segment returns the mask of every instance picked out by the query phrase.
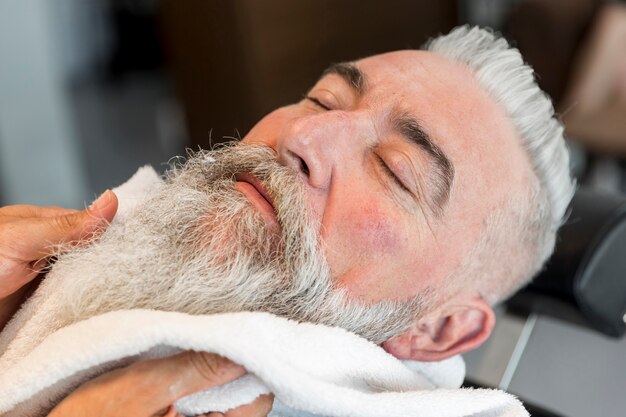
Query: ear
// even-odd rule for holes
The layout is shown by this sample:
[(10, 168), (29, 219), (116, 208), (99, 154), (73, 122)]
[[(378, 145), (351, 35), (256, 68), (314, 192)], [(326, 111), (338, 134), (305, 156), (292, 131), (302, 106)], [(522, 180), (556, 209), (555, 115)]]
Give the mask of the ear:
[(458, 300), (454, 300), (421, 320), (412, 328), (400, 335), (390, 339), (383, 343), (383, 348), (399, 359), (409, 359), (419, 361), (439, 361), (476, 348), (480, 345), (491, 335), (495, 322), (495, 314), (491, 306), (479, 296), (472, 296)]

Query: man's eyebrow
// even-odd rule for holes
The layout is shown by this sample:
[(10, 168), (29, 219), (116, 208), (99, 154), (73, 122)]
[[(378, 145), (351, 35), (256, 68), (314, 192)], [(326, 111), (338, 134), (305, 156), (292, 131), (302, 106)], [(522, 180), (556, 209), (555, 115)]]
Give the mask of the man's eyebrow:
[(453, 164), (440, 147), (436, 144), (418, 121), (406, 112), (394, 111), (391, 116), (391, 126), (404, 137), (427, 153), (434, 163), (434, 169), (428, 173), (430, 178), (428, 185), (434, 189), (432, 196), (432, 204), (429, 204), (431, 210), (437, 217), (441, 216), (446, 205), (449, 200), (453, 181), (454, 181), (455, 172)]
[(353, 63), (337, 63), (333, 64), (322, 73), (322, 78), (330, 74), (335, 74), (343, 78), (346, 83), (360, 96), (364, 94), (367, 85), (364, 73)]

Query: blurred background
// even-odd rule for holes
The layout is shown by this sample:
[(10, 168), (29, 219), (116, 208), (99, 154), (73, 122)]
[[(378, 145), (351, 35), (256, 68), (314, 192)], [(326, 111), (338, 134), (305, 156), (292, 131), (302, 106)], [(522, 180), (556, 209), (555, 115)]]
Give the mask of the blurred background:
[[(396, 49), (417, 48), (430, 37), (463, 23), (491, 26), (512, 41), (536, 70), (540, 85), (550, 94), (566, 127), (573, 158), (572, 168), (581, 184), (619, 194), (626, 191), (626, 10), (624, 3), (595, 0), (387, 0), (15, 0), (0, 0), (0, 205), (20, 203), (82, 207), (107, 188), (118, 185), (146, 163), (163, 172), (170, 157), (184, 154), (186, 148), (204, 147), (243, 136), (260, 117), (279, 106), (299, 100), (329, 64)], [(621, 393), (626, 385), (626, 343), (542, 316), (526, 340), (530, 347), (518, 356), (516, 352), (526, 321), (503, 313), (492, 343), (468, 357), (468, 375), (482, 384), (502, 387), (567, 416), (624, 415), (626, 400)], [(520, 365), (512, 375), (510, 365), (515, 356)]]
[(243, 136), (260, 117), (279, 106), (298, 100), (329, 64), (396, 49), (417, 48), (430, 37), (463, 23), (492, 26), (516, 44), (536, 70), (541, 85), (552, 97), (567, 126), (572, 143), (576, 143), (575, 171), (582, 180), (605, 188), (624, 190), (622, 157), (626, 156), (626, 45), (624, 6), (597, 0), (448, 0), (436, 1), (394, 0), (387, 3), (371, 0), (25, 0), (0, 0), (0, 204), (28, 203), (79, 206), (107, 188), (123, 182), (138, 166), (149, 163), (162, 170), (169, 157), (185, 153), (185, 147), (196, 148)]

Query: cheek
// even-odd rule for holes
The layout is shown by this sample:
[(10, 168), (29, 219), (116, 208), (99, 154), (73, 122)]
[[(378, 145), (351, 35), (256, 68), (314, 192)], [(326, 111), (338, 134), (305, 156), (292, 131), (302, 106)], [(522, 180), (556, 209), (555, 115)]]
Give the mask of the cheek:
[(341, 285), (360, 293), (356, 287), (368, 287), (374, 284), (384, 276), (389, 274), (389, 270), (401, 261), (402, 254), (407, 245), (408, 238), (405, 233), (400, 219), (392, 216), (381, 207), (371, 204), (358, 204), (346, 209), (344, 215), (326, 219), (325, 226), (322, 233), (322, 237), (326, 247), (326, 254), (334, 276), (340, 280)]
[(365, 207), (355, 214), (351, 222), (347, 227), (347, 234), (355, 237), (349, 241), (358, 244), (365, 254), (383, 256), (387, 254), (393, 254), (398, 252), (402, 242), (402, 238), (398, 220), (374, 207)]

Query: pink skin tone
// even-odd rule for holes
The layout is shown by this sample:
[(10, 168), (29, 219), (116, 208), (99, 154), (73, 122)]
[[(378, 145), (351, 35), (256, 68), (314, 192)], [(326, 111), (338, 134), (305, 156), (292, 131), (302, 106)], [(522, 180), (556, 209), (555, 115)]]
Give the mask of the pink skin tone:
[[(365, 94), (359, 97), (343, 78), (335, 74), (324, 76), (307, 94), (332, 110), (326, 109), (307, 99), (274, 111), (261, 120), (244, 139), (244, 143), (261, 143), (276, 149), (280, 162), (296, 170), (305, 182), (308, 202), (321, 227), (320, 231), (326, 255), (338, 285), (346, 289), (351, 296), (369, 302), (391, 299), (407, 299), (430, 287), (436, 289), (457, 267), (476, 241), (483, 221), (491, 209), (532, 177), (529, 163), (513, 127), (502, 109), (479, 86), (468, 68), (426, 51), (399, 51), (367, 58), (355, 63), (368, 80)], [(427, 331), (427, 339), (437, 339), (450, 330), (452, 340), (445, 340), (445, 349), (438, 347), (437, 353), (419, 357), (423, 360), (437, 360), (477, 346), (488, 337), (494, 321), (492, 308), (476, 294), (453, 290), (417, 325), (414, 332), (395, 339), (401, 347), (388, 342), (384, 346), (398, 357), (415, 357), (416, 344)], [(440, 218), (430, 214), (421, 200), (415, 197), (420, 189), (427, 195), (432, 192), (427, 176), (432, 163), (426, 153), (403, 139), (386, 121), (393, 108), (401, 108), (417, 119), (454, 165), (455, 177), (449, 202)], [(377, 164), (377, 154), (411, 192), (406, 192)], [(454, 329), (442, 329), (444, 321), (461, 323)], [(302, 160), (306, 163), (309, 173), (302, 171)], [(252, 201), (254, 193), (245, 193)]]
[[(369, 81), (367, 93), (359, 100), (342, 78), (336, 75), (325, 76), (308, 94), (331, 108), (331, 112), (308, 100), (278, 109), (260, 121), (244, 140), (248, 143), (263, 143), (275, 149), (281, 162), (297, 171), (306, 184), (307, 200), (319, 222), (324, 249), (338, 285), (363, 302), (408, 298), (431, 286), (442, 293), (440, 302), (405, 333), (384, 343), (384, 348), (397, 357), (426, 361), (443, 359), (479, 346), (490, 334), (495, 320), (491, 307), (476, 294), (458, 289), (442, 290), (442, 284), (475, 242), (482, 222), (493, 207), (525, 184), (533, 175), (512, 126), (500, 108), (477, 85), (468, 69), (427, 52), (405, 51), (376, 56), (357, 62)], [(167, 358), (139, 363), (104, 375), (82, 386), (54, 409), (50, 416), (73, 414), (98, 415), (174, 416), (175, 410), (169, 406), (181, 396), (235, 379), (246, 370), (210, 354), (188, 352)], [(113, 218), (118, 202), (111, 192), (108, 197), (84, 212), (17, 206), (2, 208), (7, 244), (0, 247), (22, 251), (9, 257), (11, 264), (23, 272), (8, 274), (24, 280), (0, 292), (0, 328), (3, 302), (37, 273), (21, 268), (44, 256), (47, 243), (70, 240), (93, 230), (94, 225)], [(419, 187), (429, 192), (427, 177), (431, 164), (425, 154), (407, 143), (386, 124), (386, 116), (398, 105), (418, 119), (455, 166), (456, 174), (450, 199), (441, 218), (433, 217), (424, 208), (424, 204), (411, 196)], [(269, 227), (277, 227), (271, 207), (250, 183), (255, 181), (243, 175), (235, 185), (265, 217)], [(225, 416), (267, 415), (272, 403), (271, 396), (258, 399), (253, 404), (230, 411)], [(377, 154), (412, 192), (407, 193), (377, 164)], [(13, 231), (34, 240), (27, 246), (11, 247)], [(175, 381), (183, 391), (173, 393), (170, 388)], [(307, 163), (308, 173), (301, 170), (301, 159)]]
[(234, 186), (236, 189), (246, 195), (255, 208), (260, 212), (269, 230), (273, 231), (275, 233), (279, 233), (280, 229), (273, 206), (273, 203), (269, 192), (261, 181), (251, 175), (246, 173), (236, 175), (236, 182)]

